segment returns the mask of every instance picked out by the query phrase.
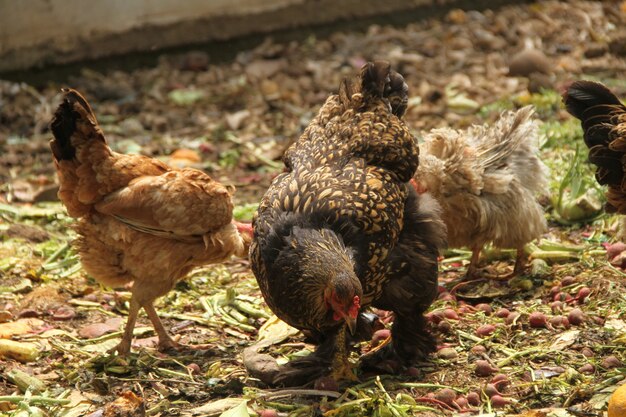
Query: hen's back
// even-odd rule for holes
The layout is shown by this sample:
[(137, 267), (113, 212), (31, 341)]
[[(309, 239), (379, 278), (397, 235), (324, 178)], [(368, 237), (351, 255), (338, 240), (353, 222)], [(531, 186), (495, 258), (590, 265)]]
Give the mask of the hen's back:
[(262, 200), (255, 221), (255, 229), (261, 238), (269, 236), (272, 229), (288, 215), (302, 222), (330, 225), (342, 236), (346, 228), (356, 231), (361, 241), (368, 247), (367, 258), (373, 265), (387, 256), (387, 251), (395, 245), (401, 229), (404, 205), (407, 195), (406, 183), (413, 175), (418, 163), (418, 152), (415, 139), (395, 113), (401, 115), (405, 107), (406, 86), (401, 76), (390, 70), (388, 63), (377, 62), (365, 65), (358, 77), (343, 82), (337, 95), (330, 96), (300, 138), (285, 152), (284, 159), (287, 171), (276, 178)]
[(518, 180), (521, 186), (527, 189), (533, 194), (541, 191), (546, 182), (545, 167), (538, 156), (538, 127), (533, 118), (534, 110), (530, 105), (515, 111), (509, 111), (502, 113), (498, 120), (491, 125), (474, 126), (468, 130), (468, 135), (475, 150), (476, 159), (484, 170), (485, 182), (485, 188), (489, 192), (492, 176), (512, 175), (511, 180)]

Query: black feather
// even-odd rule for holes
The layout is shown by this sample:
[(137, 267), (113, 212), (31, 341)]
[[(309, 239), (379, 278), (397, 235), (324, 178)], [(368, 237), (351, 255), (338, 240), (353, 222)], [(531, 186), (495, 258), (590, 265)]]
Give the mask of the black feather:
[(284, 247), (288, 244), (288, 240), (295, 228), (302, 229), (327, 229), (333, 231), (343, 243), (352, 253), (356, 268), (355, 273), (360, 276), (362, 267), (367, 264), (368, 239), (364, 237), (362, 231), (350, 218), (341, 217), (335, 221), (333, 212), (318, 211), (318, 212), (304, 214), (300, 213), (288, 212), (281, 213), (276, 217), (269, 233), (262, 237), (263, 241), (261, 255), (266, 265), (270, 266), (275, 264), (277, 258)]
[(369, 62), (364, 65), (361, 70), (362, 90), (365, 93), (369, 93), (375, 96), (382, 98), (385, 92), (385, 88), (390, 82), (390, 64), (386, 61), (376, 61), (372, 62)]
[[(77, 120), (83, 116), (75, 110), (75, 104), (77, 103), (85, 109), (87, 115), (94, 117), (93, 123), (95, 121), (95, 117), (91, 108), (87, 101), (76, 90), (63, 88), (63, 101), (59, 106), (50, 124), (50, 128), (55, 138), (50, 143), (51, 148), (54, 156), (57, 161), (74, 159), (76, 152), (75, 148), (71, 142), (71, 138), (76, 130), (76, 126)], [(104, 138), (100, 137), (101, 141)]]
[(71, 101), (66, 96), (61, 104), (56, 111), (50, 127), (55, 139), (50, 144), (54, 156), (57, 161), (64, 160), (72, 160), (75, 156), (75, 149), (71, 143), (71, 137), (76, 129), (76, 121), (79, 116), (73, 109)]
[(583, 113), (594, 106), (605, 105), (612, 105), (623, 106), (619, 99), (607, 88), (603, 84), (590, 81), (583, 80), (572, 83), (564, 94), (563, 99), (568, 112), (577, 118), (582, 120), (585, 118)]

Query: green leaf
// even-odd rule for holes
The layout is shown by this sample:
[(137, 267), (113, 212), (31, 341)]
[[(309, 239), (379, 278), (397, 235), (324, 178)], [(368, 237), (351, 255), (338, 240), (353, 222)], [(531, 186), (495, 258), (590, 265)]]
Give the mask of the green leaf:
[(203, 98), (204, 98), (204, 94), (202, 91), (194, 89), (178, 89), (171, 91), (168, 95), (169, 100), (178, 105), (184, 106), (188, 106), (193, 104)]
[(236, 206), (233, 211), (233, 216), (236, 220), (241, 221), (248, 221), (252, 220), (254, 214), (258, 208), (258, 203), (250, 203), (244, 205)]

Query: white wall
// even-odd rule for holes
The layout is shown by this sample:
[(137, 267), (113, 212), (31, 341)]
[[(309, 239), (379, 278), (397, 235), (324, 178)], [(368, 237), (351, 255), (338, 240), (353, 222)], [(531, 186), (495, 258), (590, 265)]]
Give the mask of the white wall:
[(340, 17), (362, 16), (414, 7), (419, 5), (432, 4), (435, 0), (0, 0), (0, 71), (5, 71), (74, 61), (136, 51), (233, 37), (258, 32), (263, 32), (306, 24), (328, 22)]

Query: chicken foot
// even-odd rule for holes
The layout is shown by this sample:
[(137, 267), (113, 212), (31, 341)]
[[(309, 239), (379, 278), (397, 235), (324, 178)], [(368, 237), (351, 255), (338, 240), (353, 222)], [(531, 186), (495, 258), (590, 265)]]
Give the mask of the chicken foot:
[(146, 312), (148, 317), (152, 323), (155, 330), (158, 336), (158, 351), (165, 352), (173, 350), (207, 350), (215, 346), (207, 344), (188, 345), (180, 343), (172, 338), (163, 325), (153, 305), (153, 302), (147, 302), (143, 307)]
[(464, 281), (472, 281), (481, 278), (506, 281), (521, 274), (524, 270), (527, 262), (527, 257), (523, 246), (517, 249), (515, 264), (512, 272), (504, 275), (493, 274), (480, 272), (481, 271), (477, 266), (479, 261), (481, 248), (473, 248), (472, 253)]
[(155, 330), (159, 338), (158, 347), (160, 351), (165, 351), (171, 349), (176, 349), (180, 347), (180, 344), (173, 340), (165, 329), (154, 308), (152, 302), (147, 303), (142, 306), (133, 296), (130, 301), (130, 306), (127, 321), (122, 338), (119, 344), (108, 351), (111, 352), (116, 352), (121, 356), (125, 356), (130, 352), (133, 334), (139, 311), (143, 307), (152, 323)]
[(307, 356), (294, 359), (288, 363), (279, 367), (277, 374), (273, 378), (272, 385), (285, 387), (294, 386), (302, 386), (314, 383), (316, 380), (324, 378), (331, 378), (337, 382), (344, 380), (354, 381), (358, 381), (353, 371), (353, 367), (348, 358), (351, 343), (350, 338), (347, 333), (347, 326), (343, 325), (337, 332), (331, 335), (327, 334), (323, 340), (320, 340), (317, 348), (314, 352)]
[(153, 301), (146, 302), (142, 305), (132, 296), (130, 303), (129, 313), (121, 342), (113, 348), (108, 351), (111, 353), (116, 352), (121, 356), (127, 355), (131, 349), (133, 334), (139, 311), (143, 307), (157, 334), (158, 338), (158, 350), (162, 352), (173, 350), (187, 349), (200, 350), (205, 350), (209, 348), (209, 345), (198, 345), (190, 346), (184, 345), (174, 340), (168, 333), (158, 315), (153, 305)]

